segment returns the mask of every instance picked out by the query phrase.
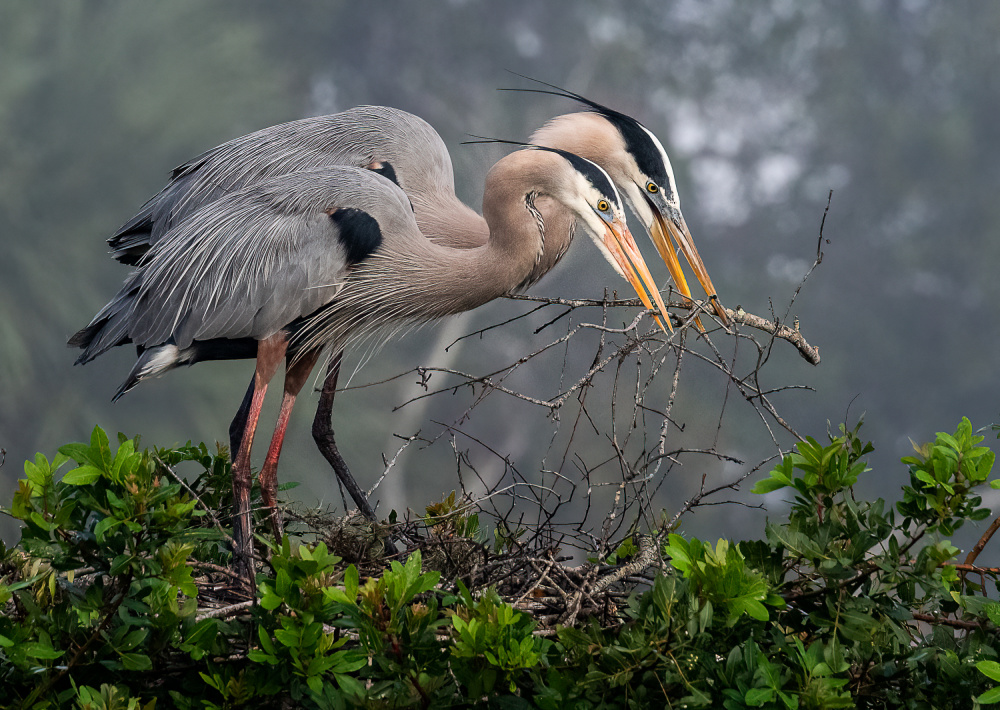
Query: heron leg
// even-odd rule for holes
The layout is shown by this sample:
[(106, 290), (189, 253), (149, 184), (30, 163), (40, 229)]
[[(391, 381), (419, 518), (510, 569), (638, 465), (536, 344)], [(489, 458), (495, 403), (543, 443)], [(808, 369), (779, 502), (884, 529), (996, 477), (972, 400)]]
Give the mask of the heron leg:
[(256, 372), (251, 378), (248, 388), (245, 394), (244, 398), (229, 427), (230, 457), (231, 461), (234, 460), (238, 452), (242, 441), (243, 433), (249, 413), (254, 392), (256, 379)]
[(296, 359), (287, 363), (283, 397), (278, 418), (266, 458), (259, 475), (259, 480), (262, 497), (276, 540), (280, 544), (282, 537), (282, 524), (281, 515), (277, 507), (277, 467), (289, 418), (297, 396), (304, 385), (318, 358), (320, 350), (316, 350), (305, 354)]
[[(332, 408), (342, 359), (343, 351), (339, 351), (331, 359), (312, 427), (313, 437), (319, 449), (333, 469), (341, 483), (348, 491), (361, 513), (370, 521), (376, 521), (376, 516), (364, 493), (355, 480), (337, 447), (332, 426)], [(397, 550), (391, 539), (387, 538), (384, 544), (386, 554), (395, 555)]]
[(340, 351), (331, 359), (312, 427), (313, 437), (320, 451), (327, 460), (363, 515), (370, 520), (376, 520), (376, 516), (367, 499), (353, 477), (336, 444), (331, 419), (333, 402), (339, 375), (343, 352)]
[(233, 493), (233, 511), (234, 565), (238, 574), (243, 578), (252, 594), (254, 586), (253, 553), (251, 531), (250, 500), (252, 481), (250, 466), (250, 456), (254, 435), (267, 388), (287, 350), (287, 341), (284, 333), (279, 333), (259, 342), (251, 402), (238, 450), (232, 465)]

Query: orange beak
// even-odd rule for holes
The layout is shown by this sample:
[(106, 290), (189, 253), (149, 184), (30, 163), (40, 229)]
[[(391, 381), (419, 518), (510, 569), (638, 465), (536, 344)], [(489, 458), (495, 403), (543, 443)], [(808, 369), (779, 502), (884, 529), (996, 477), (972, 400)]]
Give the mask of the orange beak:
[[(666, 309), (655, 283), (629, 230), (622, 220), (616, 218), (612, 223), (608, 224), (605, 231), (604, 240), (605, 245), (647, 309), (658, 310), (658, 314), (654, 316), (663, 331), (673, 331)], [(661, 315), (666, 321), (665, 328)]]
[[(729, 319), (724, 308), (718, 300), (716, 290), (697, 250), (683, 217), (679, 211), (673, 216), (665, 218), (656, 205), (650, 204), (655, 218), (649, 229), (650, 235), (674, 282), (681, 294), (688, 299), (692, 298), (691, 292), (677, 257), (677, 248), (683, 253), (701, 285), (711, 300), (714, 311), (725, 325), (729, 325)], [(699, 317), (696, 322), (700, 330), (704, 331)]]

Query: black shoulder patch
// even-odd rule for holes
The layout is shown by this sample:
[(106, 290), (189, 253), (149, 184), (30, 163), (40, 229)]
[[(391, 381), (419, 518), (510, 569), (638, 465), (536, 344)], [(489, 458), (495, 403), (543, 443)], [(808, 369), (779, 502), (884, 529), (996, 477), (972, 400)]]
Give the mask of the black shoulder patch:
[(400, 186), (400, 184), (393, 166), (388, 162), (382, 161), (373, 164), (369, 166), (369, 169), (387, 178), (398, 186)]
[(369, 256), (382, 245), (383, 237), (379, 224), (371, 215), (362, 210), (351, 208), (342, 208), (330, 212), (329, 216), (336, 226), (338, 231), (337, 236), (346, 253), (348, 265), (356, 264)]

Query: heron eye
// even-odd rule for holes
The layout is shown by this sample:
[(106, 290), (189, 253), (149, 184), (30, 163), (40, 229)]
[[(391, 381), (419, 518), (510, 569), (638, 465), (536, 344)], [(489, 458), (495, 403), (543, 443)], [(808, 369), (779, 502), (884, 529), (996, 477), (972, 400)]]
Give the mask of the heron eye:
[(601, 199), (597, 204), (597, 207), (600, 212), (607, 212), (609, 209), (609, 203), (605, 200)]
[(653, 193), (654, 193), (658, 192), (659, 188), (658, 187), (655, 183), (651, 182), (647, 184), (647, 188), (648, 192)]

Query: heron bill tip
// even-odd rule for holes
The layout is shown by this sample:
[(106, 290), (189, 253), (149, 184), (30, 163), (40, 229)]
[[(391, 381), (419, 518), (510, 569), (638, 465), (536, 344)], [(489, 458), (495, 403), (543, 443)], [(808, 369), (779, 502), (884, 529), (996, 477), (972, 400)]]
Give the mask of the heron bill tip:
[(625, 277), (633, 287), (644, 306), (654, 312), (654, 318), (664, 332), (673, 332), (673, 328), (664, 304), (651, 274), (628, 228), (621, 222), (617, 220), (607, 227), (604, 240), (605, 245), (616, 261)]
[[(658, 209), (653, 209), (654, 220), (649, 230), (652, 239), (680, 293), (689, 300), (694, 300), (676, 254), (677, 248), (683, 253), (710, 301), (714, 311), (724, 325), (729, 325), (730, 321), (725, 309), (719, 301), (716, 290), (696, 248), (683, 216), (678, 213), (677, 219), (665, 218)], [(704, 330), (699, 319), (696, 319), (700, 330)]]

